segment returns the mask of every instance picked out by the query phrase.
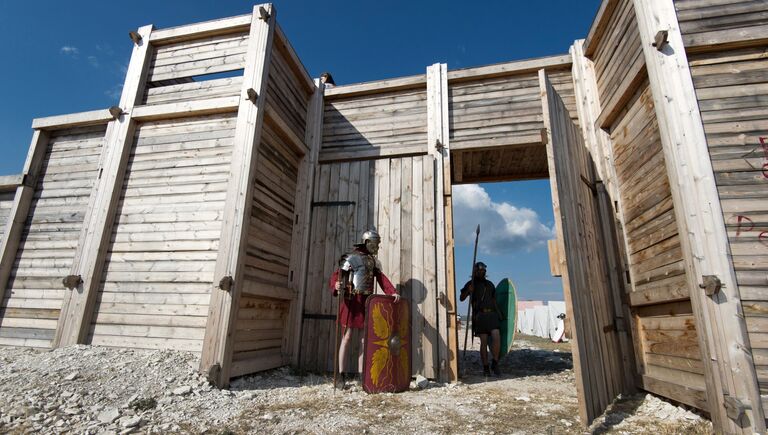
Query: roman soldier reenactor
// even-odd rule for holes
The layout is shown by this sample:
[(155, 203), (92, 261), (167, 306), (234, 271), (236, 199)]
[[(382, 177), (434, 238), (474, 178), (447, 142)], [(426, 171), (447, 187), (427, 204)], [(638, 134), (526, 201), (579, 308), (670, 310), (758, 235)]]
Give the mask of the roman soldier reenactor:
[(334, 296), (343, 295), (343, 299), (339, 302), (337, 321), (342, 328), (342, 340), (339, 348), (338, 363), (338, 370), (342, 374), (340, 378), (343, 385), (346, 375), (351, 372), (345, 363), (352, 341), (353, 329), (358, 330), (360, 338), (360, 352), (358, 360), (358, 373), (362, 372), (363, 346), (364, 335), (361, 330), (365, 327), (365, 310), (367, 298), (375, 292), (374, 279), (386, 294), (394, 296), (396, 302), (400, 300), (400, 295), (387, 277), (381, 271), (381, 263), (376, 256), (379, 249), (380, 237), (375, 230), (367, 230), (362, 237), (362, 243), (354, 245), (353, 251), (343, 256), (340, 262), (340, 268), (335, 271), (329, 283)]

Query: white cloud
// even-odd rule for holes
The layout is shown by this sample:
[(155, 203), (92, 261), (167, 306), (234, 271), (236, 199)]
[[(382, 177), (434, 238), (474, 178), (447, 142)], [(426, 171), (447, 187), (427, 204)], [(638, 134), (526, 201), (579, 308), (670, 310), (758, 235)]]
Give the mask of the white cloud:
[(60, 53), (66, 55), (72, 56), (75, 57), (79, 54), (79, 50), (77, 47), (71, 46), (62, 46), (60, 49)]
[(454, 232), (455, 241), (457, 245), (474, 245), (476, 227), (479, 223), (481, 230), (480, 241), (478, 250), (485, 254), (498, 254), (518, 250), (529, 250), (545, 245), (547, 240), (555, 238), (554, 229), (543, 224), (535, 211), (524, 207), (517, 207), (507, 202), (495, 203), (483, 188), (475, 184), (454, 186), (453, 190)]
[(93, 56), (88, 56), (88, 60), (89, 64), (95, 68), (98, 68), (100, 65), (97, 57)]

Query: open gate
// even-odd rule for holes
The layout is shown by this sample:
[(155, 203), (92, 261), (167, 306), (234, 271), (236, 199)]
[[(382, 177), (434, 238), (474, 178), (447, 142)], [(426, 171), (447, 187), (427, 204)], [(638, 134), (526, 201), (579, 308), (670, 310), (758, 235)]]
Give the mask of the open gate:
[(616, 396), (633, 388), (632, 347), (623, 312), (621, 298), (624, 291), (616, 263), (620, 255), (616, 241), (609, 199), (596, 175), (592, 161), (579, 129), (573, 122), (562, 100), (542, 69), (539, 74), (546, 139), (547, 154), (557, 235), (558, 249), (560, 253), (564, 294), (572, 330), (572, 347), (581, 419), (587, 424), (603, 412)]

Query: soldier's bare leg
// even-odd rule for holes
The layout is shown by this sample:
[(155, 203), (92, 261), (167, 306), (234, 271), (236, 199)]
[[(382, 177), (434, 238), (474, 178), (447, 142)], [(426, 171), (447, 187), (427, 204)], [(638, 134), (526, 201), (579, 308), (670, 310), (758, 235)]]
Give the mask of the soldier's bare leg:
[(358, 372), (361, 376), (361, 381), (362, 379), (363, 370), (364, 352), (364, 343), (365, 335), (362, 330), (361, 332), (360, 330), (359, 344), (358, 367)]
[(339, 358), (338, 362), (339, 366), (339, 373), (347, 373), (346, 366), (346, 361), (352, 341), (352, 328), (344, 328), (346, 329), (341, 342), (339, 350)]
[(480, 349), (481, 362), (484, 367), (488, 365), (488, 357), (487, 353), (488, 341), (488, 334), (478, 334), (481, 342)]
[(498, 361), (500, 353), (500, 332), (497, 328), (491, 331), (492, 340), (491, 344), (491, 348), (493, 360)]

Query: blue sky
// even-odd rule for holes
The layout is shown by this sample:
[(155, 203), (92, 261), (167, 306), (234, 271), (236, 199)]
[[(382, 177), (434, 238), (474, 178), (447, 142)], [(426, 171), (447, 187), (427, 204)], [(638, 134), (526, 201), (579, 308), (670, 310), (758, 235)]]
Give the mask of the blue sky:
[[(338, 1), (308, 2), (292, 0), (274, 2), (280, 23), (312, 77), (329, 70), (339, 84), (351, 83), (424, 73), (427, 65), (444, 61), (452, 69), (565, 53), (574, 39), (585, 37), (599, 5), (599, 0), (486, 1), (473, 3), (449, 1)], [(5, 41), (0, 51), (3, 62), (0, 75), (0, 175), (20, 173), (31, 137), (32, 118), (111, 107), (118, 99), (132, 45), (127, 33), (147, 23), (162, 28), (251, 12), (252, 1), (151, 1), (113, 2), (97, 1), (45, 2), (0, 0), (0, 40)], [(457, 210), (456, 283), (462, 283), (469, 277), (472, 247), (462, 229), (467, 226), (473, 234), (477, 216), (490, 223), (503, 222), (507, 232), (497, 232), (494, 245), (488, 237), (491, 227), (481, 233), (479, 258), (489, 264), (489, 276), (494, 282), (510, 276), (525, 299), (563, 299), (559, 278), (550, 278), (546, 246), (541, 242), (553, 223), (548, 180), (488, 184), (476, 187), (489, 195), (485, 204), (475, 204), (484, 214), (466, 214), (466, 208)]]

